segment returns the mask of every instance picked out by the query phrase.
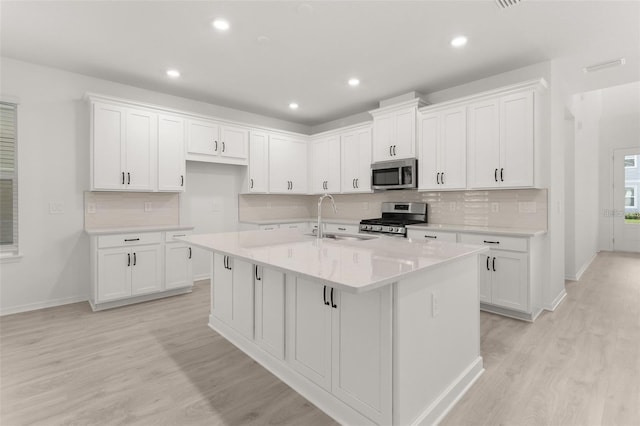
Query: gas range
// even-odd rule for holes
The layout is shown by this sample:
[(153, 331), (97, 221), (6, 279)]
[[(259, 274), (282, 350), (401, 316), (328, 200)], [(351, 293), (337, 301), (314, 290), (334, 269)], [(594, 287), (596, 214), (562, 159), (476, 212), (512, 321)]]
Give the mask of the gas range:
[(361, 233), (383, 234), (406, 237), (406, 226), (412, 224), (427, 223), (427, 203), (384, 202), (382, 205), (382, 217), (378, 218), (361, 220), (359, 228)]

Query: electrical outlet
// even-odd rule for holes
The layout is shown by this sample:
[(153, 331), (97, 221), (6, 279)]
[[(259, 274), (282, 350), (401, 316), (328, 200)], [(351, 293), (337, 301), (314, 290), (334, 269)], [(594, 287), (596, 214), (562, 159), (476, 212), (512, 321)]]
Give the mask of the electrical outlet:
[(439, 315), (439, 296), (438, 292), (435, 291), (431, 293), (432, 315), (433, 319)]
[(50, 202), (49, 205), (49, 213), (52, 214), (63, 214), (64, 212), (64, 203), (62, 202)]
[(536, 202), (532, 201), (533, 202), (518, 202), (518, 209), (519, 213), (528, 213), (532, 214), (537, 212), (537, 207)]
[(148, 201), (144, 203), (144, 211), (147, 212), (151, 212), (152, 210), (152, 203)]
[(96, 212), (96, 204), (94, 203), (88, 203), (87, 206), (87, 213), (91, 214), (95, 214)]
[(492, 202), (491, 205), (491, 212), (494, 213), (498, 213), (500, 210), (500, 206), (499, 202)]

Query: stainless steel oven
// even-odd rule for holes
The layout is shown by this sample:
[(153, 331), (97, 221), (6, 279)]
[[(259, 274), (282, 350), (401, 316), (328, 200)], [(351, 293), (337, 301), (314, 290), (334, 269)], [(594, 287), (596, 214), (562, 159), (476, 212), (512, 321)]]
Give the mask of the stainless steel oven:
[(377, 190), (402, 189), (417, 189), (417, 160), (413, 158), (409, 159), (397, 160), (373, 163), (371, 171), (372, 183), (372, 189)]

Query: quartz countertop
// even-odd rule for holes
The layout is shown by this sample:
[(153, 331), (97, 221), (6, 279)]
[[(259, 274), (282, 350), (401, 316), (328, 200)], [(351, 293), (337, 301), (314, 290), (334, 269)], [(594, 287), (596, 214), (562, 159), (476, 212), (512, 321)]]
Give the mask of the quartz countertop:
[(86, 228), (85, 231), (90, 235), (98, 235), (121, 234), (127, 233), (148, 232), (158, 232), (182, 230), (193, 230), (194, 226), (184, 225), (157, 225), (153, 226), (137, 226), (115, 227), (91, 228)]
[(485, 247), (472, 245), (434, 241), (411, 241), (403, 238), (391, 237), (373, 237), (369, 239), (353, 241), (323, 239), (319, 241), (315, 237), (296, 230), (275, 230), (270, 232), (258, 231), (250, 231), (194, 235), (176, 238), (197, 247), (244, 260), (254, 264), (321, 281), (333, 287), (353, 293), (359, 293), (375, 289), (453, 261), (489, 250)]
[(407, 225), (406, 228), (409, 229), (449, 232), (461, 232), (498, 235), (531, 237), (546, 234), (547, 230), (540, 230), (520, 228), (489, 227), (461, 225), (433, 224), (415, 224), (413, 225)]

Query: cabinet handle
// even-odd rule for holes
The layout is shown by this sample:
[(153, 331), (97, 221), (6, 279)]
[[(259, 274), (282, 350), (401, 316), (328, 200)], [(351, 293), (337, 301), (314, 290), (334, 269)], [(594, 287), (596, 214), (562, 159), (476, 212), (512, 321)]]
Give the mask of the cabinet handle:
[(500, 242), (498, 241), (493, 241), (483, 240), (484, 243), (489, 244), (500, 244)]
[(232, 271), (232, 267), (230, 265), (230, 257), (227, 256), (227, 262), (228, 268), (231, 272)]
[(338, 230), (345, 231), (346, 231), (346, 228), (340, 227), (338, 227)]
[(129, 242), (138, 241), (141, 239), (139, 238), (133, 238), (131, 239), (124, 239), (125, 242)]
[(125, 174), (126, 173), (122, 172), (122, 183), (124, 186), (125, 182)]
[(171, 237), (173, 238), (178, 237), (182, 237), (187, 235), (185, 234), (175, 234)]
[(134, 251), (133, 256), (133, 265), (135, 266), (137, 262), (136, 259), (136, 254)]
[(222, 145), (222, 152), (225, 152), (225, 143), (223, 140)]
[(130, 177), (131, 177), (130, 173), (128, 171), (127, 173), (127, 184), (129, 185), (131, 181)]
[(398, 155), (396, 153), (396, 145), (393, 145), (393, 154), (394, 156)]
[(227, 262), (227, 257), (226, 254), (223, 258), (223, 265), (225, 269), (228, 269)]
[(326, 290), (327, 286), (325, 285), (323, 289), (323, 296), (324, 304), (328, 306), (331, 304), (327, 301), (326, 294)]
[(438, 171), (437, 175), (437, 179), (436, 177), (437, 184), (440, 184), (440, 174)]
[(497, 167), (494, 171), (494, 179), (497, 183), (498, 182), (497, 175), (498, 168), (497, 170)]
[(334, 304), (334, 300), (333, 296), (334, 292), (334, 288), (332, 286), (330, 295), (331, 299), (331, 304), (332, 308), (337, 308), (337, 306), (338, 305)]
[(293, 181), (291, 181), (291, 190), (293, 190)]
[(504, 182), (502, 181), (504, 181), (503, 176), (503, 170), (505, 169), (501, 168), (500, 171), (500, 181)]
[(257, 281), (261, 281), (261, 279), (258, 275), (258, 266), (256, 265), (254, 265), (255, 269), (255, 277)]
[(359, 178), (356, 178), (356, 188), (359, 188)]
[(184, 175), (179, 176), (181, 177), (181, 185), (179, 186), (183, 187), (184, 185)]
[(131, 266), (131, 256), (129, 252), (128, 255), (127, 253), (128, 259), (127, 266)]
[(494, 257), (493, 256), (492, 264), (492, 268), (494, 272), (496, 271), (495, 266), (495, 262), (496, 258)]
[(253, 189), (254, 186), (254, 182), (252, 178), (250, 180), (250, 189)]
[(216, 140), (214, 142), (215, 144), (214, 151), (215, 153), (218, 149), (218, 141)]
[(356, 181), (355, 177), (352, 181), (352, 186), (355, 190), (356, 186)]
[(441, 174), (441, 184), (445, 184), (444, 177), (444, 176), (445, 175), (443, 171)]
[(425, 238), (437, 239), (437, 236), (429, 235), (424, 235)]
[(392, 146), (390, 144), (389, 149), (389, 155), (392, 156), (393, 156)]
[(487, 271), (490, 271), (489, 264), (490, 257), (488, 256), (487, 255), (486, 263), (486, 267)]
[(191, 259), (192, 257), (192, 249), (190, 246), (188, 249), (189, 252), (188, 259)]

